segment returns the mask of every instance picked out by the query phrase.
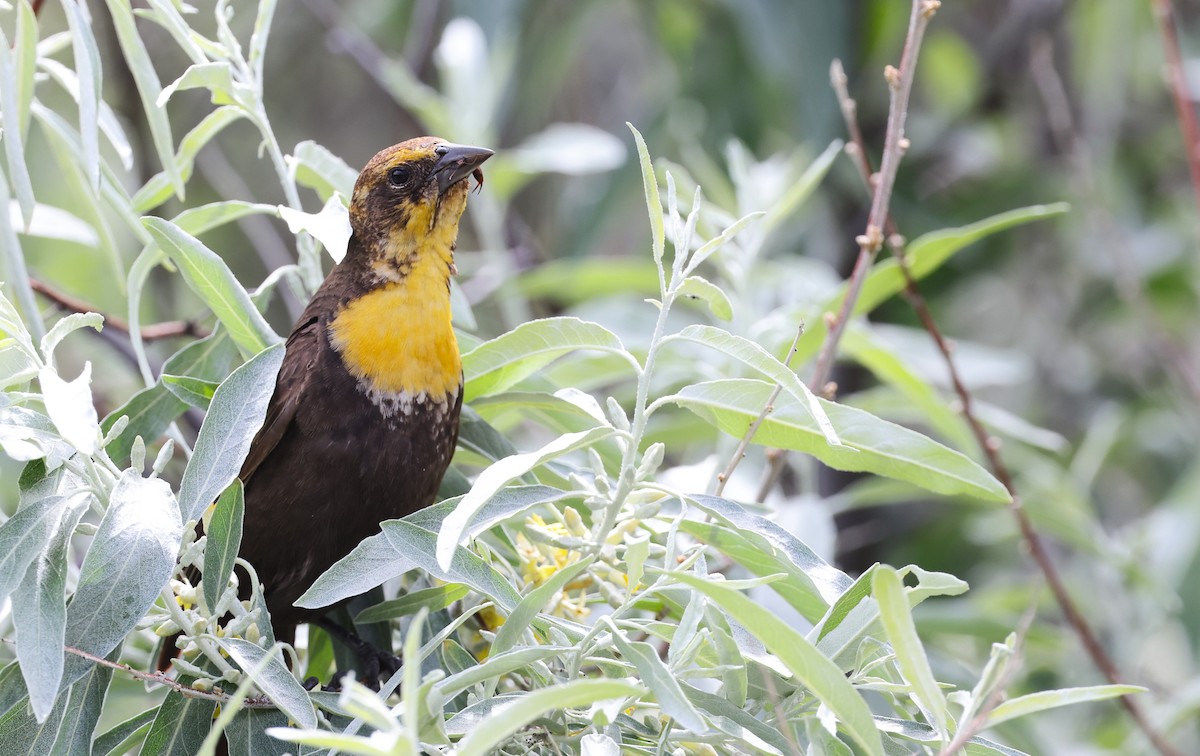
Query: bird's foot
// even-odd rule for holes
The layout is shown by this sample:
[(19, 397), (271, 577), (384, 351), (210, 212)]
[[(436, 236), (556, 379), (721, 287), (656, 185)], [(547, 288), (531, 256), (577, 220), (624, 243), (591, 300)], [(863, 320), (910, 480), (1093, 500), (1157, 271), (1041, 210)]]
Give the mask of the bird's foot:
[[(365, 686), (375, 691), (379, 690), (381, 678), (387, 679), (397, 672), (402, 666), (401, 658), (370, 643), (348, 629), (327, 618), (322, 618), (316, 622), (325, 631), (352, 650), (358, 657), (360, 665), (360, 682)], [(342, 678), (338, 678), (334, 683), (340, 691)], [(325, 690), (334, 690), (326, 685)]]

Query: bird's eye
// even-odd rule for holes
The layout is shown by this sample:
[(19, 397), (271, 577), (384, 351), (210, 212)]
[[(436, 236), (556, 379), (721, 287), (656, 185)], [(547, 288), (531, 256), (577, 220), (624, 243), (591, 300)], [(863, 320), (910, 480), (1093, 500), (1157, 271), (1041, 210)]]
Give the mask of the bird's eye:
[(407, 167), (402, 166), (392, 168), (389, 172), (389, 180), (392, 185), (397, 186), (401, 186), (407, 183), (411, 176), (411, 169)]

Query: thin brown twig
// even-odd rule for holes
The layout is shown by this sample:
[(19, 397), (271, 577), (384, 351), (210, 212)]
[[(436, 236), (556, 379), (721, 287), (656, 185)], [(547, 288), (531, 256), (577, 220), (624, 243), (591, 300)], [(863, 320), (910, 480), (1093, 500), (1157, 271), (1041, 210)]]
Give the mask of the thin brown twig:
[[(887, 65), (884, 72), (891, 94), (883, 157), (880, 172), (870, 174), (869, 180), (872, 190), (872, 203), (864, 233), (856, 238), (859, 250), (846, 293), (837, 314), (824, 313), (828, 332), (819, 352), (809, 385), (812, 391), (831, 399), (836, 387), (829, 380), (842, 336), (852, 316), (866, 278), (884, 240), (883, 233), (894, 184), (900, 162), (909, 145), (904, 129), (919, 50), (926, 27), (941, 5), (940, 0), (913, 0), (908, 29), (899, 69)], [(768, 454), (768, 466), (756, 499), (762, 501), (774, 486), (786, 460), (786, 450), (771, 450)]]
[[(774, 403), (783, 389), (782, 384), (776, 383), (761, 412), (750, 424), (724, 471), (718, 475), (714, 495), (721, 496), (727, 483), (738, 465), (743, 458), (748, 447), (766, 417), (774, 411)], [(790, 347), (784, 364), (790, 368), (798, 347), (801, 338), (804, 332), (804, 326), (802, 322), (798, 327), (796, 335)]]
[(1198, 208), (1200, 208), (1200, 126), (1191, 103), (1179, 43), (1174, 11), (1171, 0), (1152, 0), (1153, 10), (1162, 38), (1170, 87), (1181, 129), (1194, 192)]
[[(190, 321), (167, 321), (140, 327), (142, 339), (146, 341), (180, 337), (188, 337), (203, 338), (209, 334), (197, 324)], [(31, 288), (49, 300), (57, 307), (62, 310), (75, 313), (95, 313), (96, 309), (84, 301), (58, 291), (40, 280), (30, 278)], [(124, 333), (129, 333), (129, 325), (121, 318), (110, 315), (103, 315), (105, 324)]]
[[(181, 683), (162, 672), (147, 673), (136, 669), (127, 664), (118, 663), (70, 646), (64, 646), (66, 652), (105, 667), (126, 673), (135, 679), (152, 684), (163, 685), (187, 697), (225, 703), (232, 700), (231, 696), (219, 691), (202, 691)], [(245, 700), (245, 708), (266, 709), (278, 708), (267, 696), (256, 696)], [(15, 646), (17, 641), (0, 637), (0, 642)]]
[(966, 725), (960, 727), (953, 738), (939, 751), (938, 756), (951, 756), (957, 751), (965, 748), (969, 740), (983, 730), (990, 714), (1001, 702), (1009, 685), (1019, 667), (1020, 657), (1026, 636), (1036, 617), (1040, 593), (1040, 586), (1022, 616), (1015, 631), (1016, 636), (1011, 659), (984, 703)]
[[(960, 405), (960, 410), (972, 431), (994, 474), (1011, 496), (1010, 510), (1016, 520), (1022, 538), (1062, 612), (1097, 669), (1113, 684), (1120, 684), (1122, 679), (1118, 669), (1070, 595), (1046, 547), (1021, 502), (1011, 472), (1000, 453), (1000, 440), (990, 434), (974, 413), (972, 395), (963, 382), (954, 359), (952, 346), (943, 335), (913, 277), (903, 250), (903, 238), (889, 214), (884, 220), (890, 250), (897, 260), (905, 282), (905, 296), (942, 356)], [(854, 114), (856, 109), (847, 89), (844, 75), (839, 76), (840, 66), (835, 63), (831, 78), (847, 121), (847, 130), (855, 147), (856, 159), (865, 182), (869, 187), (872, 174), (869, 158)], [(1180, 754), (1153, 726), (1137, 701), (1128, 695), (1118, 699), (1137, 725), (1160, 753), (1172, 756)]]

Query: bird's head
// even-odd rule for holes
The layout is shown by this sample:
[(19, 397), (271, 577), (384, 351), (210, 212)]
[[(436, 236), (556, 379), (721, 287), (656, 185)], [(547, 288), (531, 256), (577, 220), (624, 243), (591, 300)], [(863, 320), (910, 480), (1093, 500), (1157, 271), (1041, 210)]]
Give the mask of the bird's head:
[(423, 258), (432, 255), (444, 259), (449, 269), (453, 268), (453, 247), (469, 189), (468, 178), (472, 176), (482, 186), (483, 174), (479, 166), (494, 153), (489, 149), (454, 144), (436, 137), (417, 137), (382, 150), (370, 160), (357, 179), (349, 210), (353, 231), (370, 265), (381, 278), (403, 276)]

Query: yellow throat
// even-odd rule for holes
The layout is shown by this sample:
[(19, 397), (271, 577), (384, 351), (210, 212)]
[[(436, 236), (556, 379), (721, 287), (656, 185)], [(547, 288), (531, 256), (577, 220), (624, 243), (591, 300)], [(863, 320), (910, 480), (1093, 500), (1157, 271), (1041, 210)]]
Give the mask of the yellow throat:
[(351, 301), (337, 314), (330, 326), (331, 341), (342, 356), (343, 362), (368, 393), (414, 400), (422, 396), (432, 402), (448, 402), (459, 391), (462, 379), (461, 358), (452, 325), (448, 285), (452, 267), (453, 244), (457, 231), (457, 223), (437, 223), (423, 240), (422, 251), (404, 255), (396, 238), (389, 240), (387, 257), (374, 263), (372, 268), (382, 285)]

